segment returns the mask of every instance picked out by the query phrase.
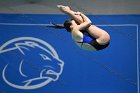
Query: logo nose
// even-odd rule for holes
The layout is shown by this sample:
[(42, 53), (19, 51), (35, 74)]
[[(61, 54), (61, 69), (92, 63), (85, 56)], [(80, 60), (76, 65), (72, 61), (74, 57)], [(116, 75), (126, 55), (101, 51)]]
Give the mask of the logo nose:
[(58, 63), (57, 64), (61, 66), (65, 65), (64, 64), (64, 63), (61, 59), (54, 57), (54, 58)]

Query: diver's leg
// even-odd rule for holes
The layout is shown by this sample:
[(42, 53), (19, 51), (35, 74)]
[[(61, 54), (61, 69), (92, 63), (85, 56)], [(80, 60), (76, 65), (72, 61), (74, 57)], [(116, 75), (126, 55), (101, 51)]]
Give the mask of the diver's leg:
[(96, 41), (100, 44), (105, 44), (109, 42), (110, 41), (110, 37), (108, 33), (104, 30), (94, 25), (91, 25), (87, 30), (88, 33), (95, 38), (96, 38)]

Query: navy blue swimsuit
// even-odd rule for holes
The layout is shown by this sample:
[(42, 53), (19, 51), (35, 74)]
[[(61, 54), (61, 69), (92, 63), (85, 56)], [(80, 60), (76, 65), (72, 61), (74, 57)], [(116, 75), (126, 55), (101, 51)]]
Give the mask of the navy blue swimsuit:
[(90, 34), (82, 32), (83, 34), (83, 42), (77, 42), (79, 43), (83, 43), (81, 44), (86, 43), (87, 43), (91, 45), (98, 50), (101, 50), (105, 48), (109, 45), (110, 42), (106, 43), (108, 44), (103, 45), (99, 44), (96, 40), (96, 38), (92, 37)]

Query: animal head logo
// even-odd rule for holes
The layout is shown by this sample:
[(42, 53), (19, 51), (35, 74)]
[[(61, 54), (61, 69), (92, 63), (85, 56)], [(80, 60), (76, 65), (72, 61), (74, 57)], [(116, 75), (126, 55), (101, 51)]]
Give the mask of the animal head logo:
[[(57, 53), (53, 47), (51, 45), (44, 41), (40, 39), (32, 37), (18, 37), (20, 38), (15, 38), (4, 43), (0, 48), (0, 54), (3, 58), (3, 59), (7, 60), (7, 63), (4, 68), (2, 72), (2, 77), (6, 84), (7, 84), (12, 87), (20, 89), (36, 89), (44, 86), (50, 83), (50, 82), (58, 80), (60, 75), (62, 74), (64, 63), (59, 57)], [(16, 76), (11, 78), (11, 72), (13, 77), (14, 74)]]

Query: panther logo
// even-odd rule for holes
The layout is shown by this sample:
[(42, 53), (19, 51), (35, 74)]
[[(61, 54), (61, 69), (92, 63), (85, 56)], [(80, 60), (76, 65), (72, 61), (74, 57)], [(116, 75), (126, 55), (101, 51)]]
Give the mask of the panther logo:
[[(53, 47), (48, 43), (40, 39), (32, 37), (18, 37), (20, 38), (15, 38), (4, 43), (0, 48), (0, 55), (4, 57), (3, 58), (7, 60), (7, 64), (5, 66), (2, 71), (2, 77), (6, 84), (7, 84), (12, 87), (19, 89), (35, 89), (40, 88), (44, 86), (49, 84), (50, 82), (58, 80), (63, 71), (64, 63), (59, 57), (57, 53)], [(11, 72), (12, 74), (12, 79), (11, 76)]]

